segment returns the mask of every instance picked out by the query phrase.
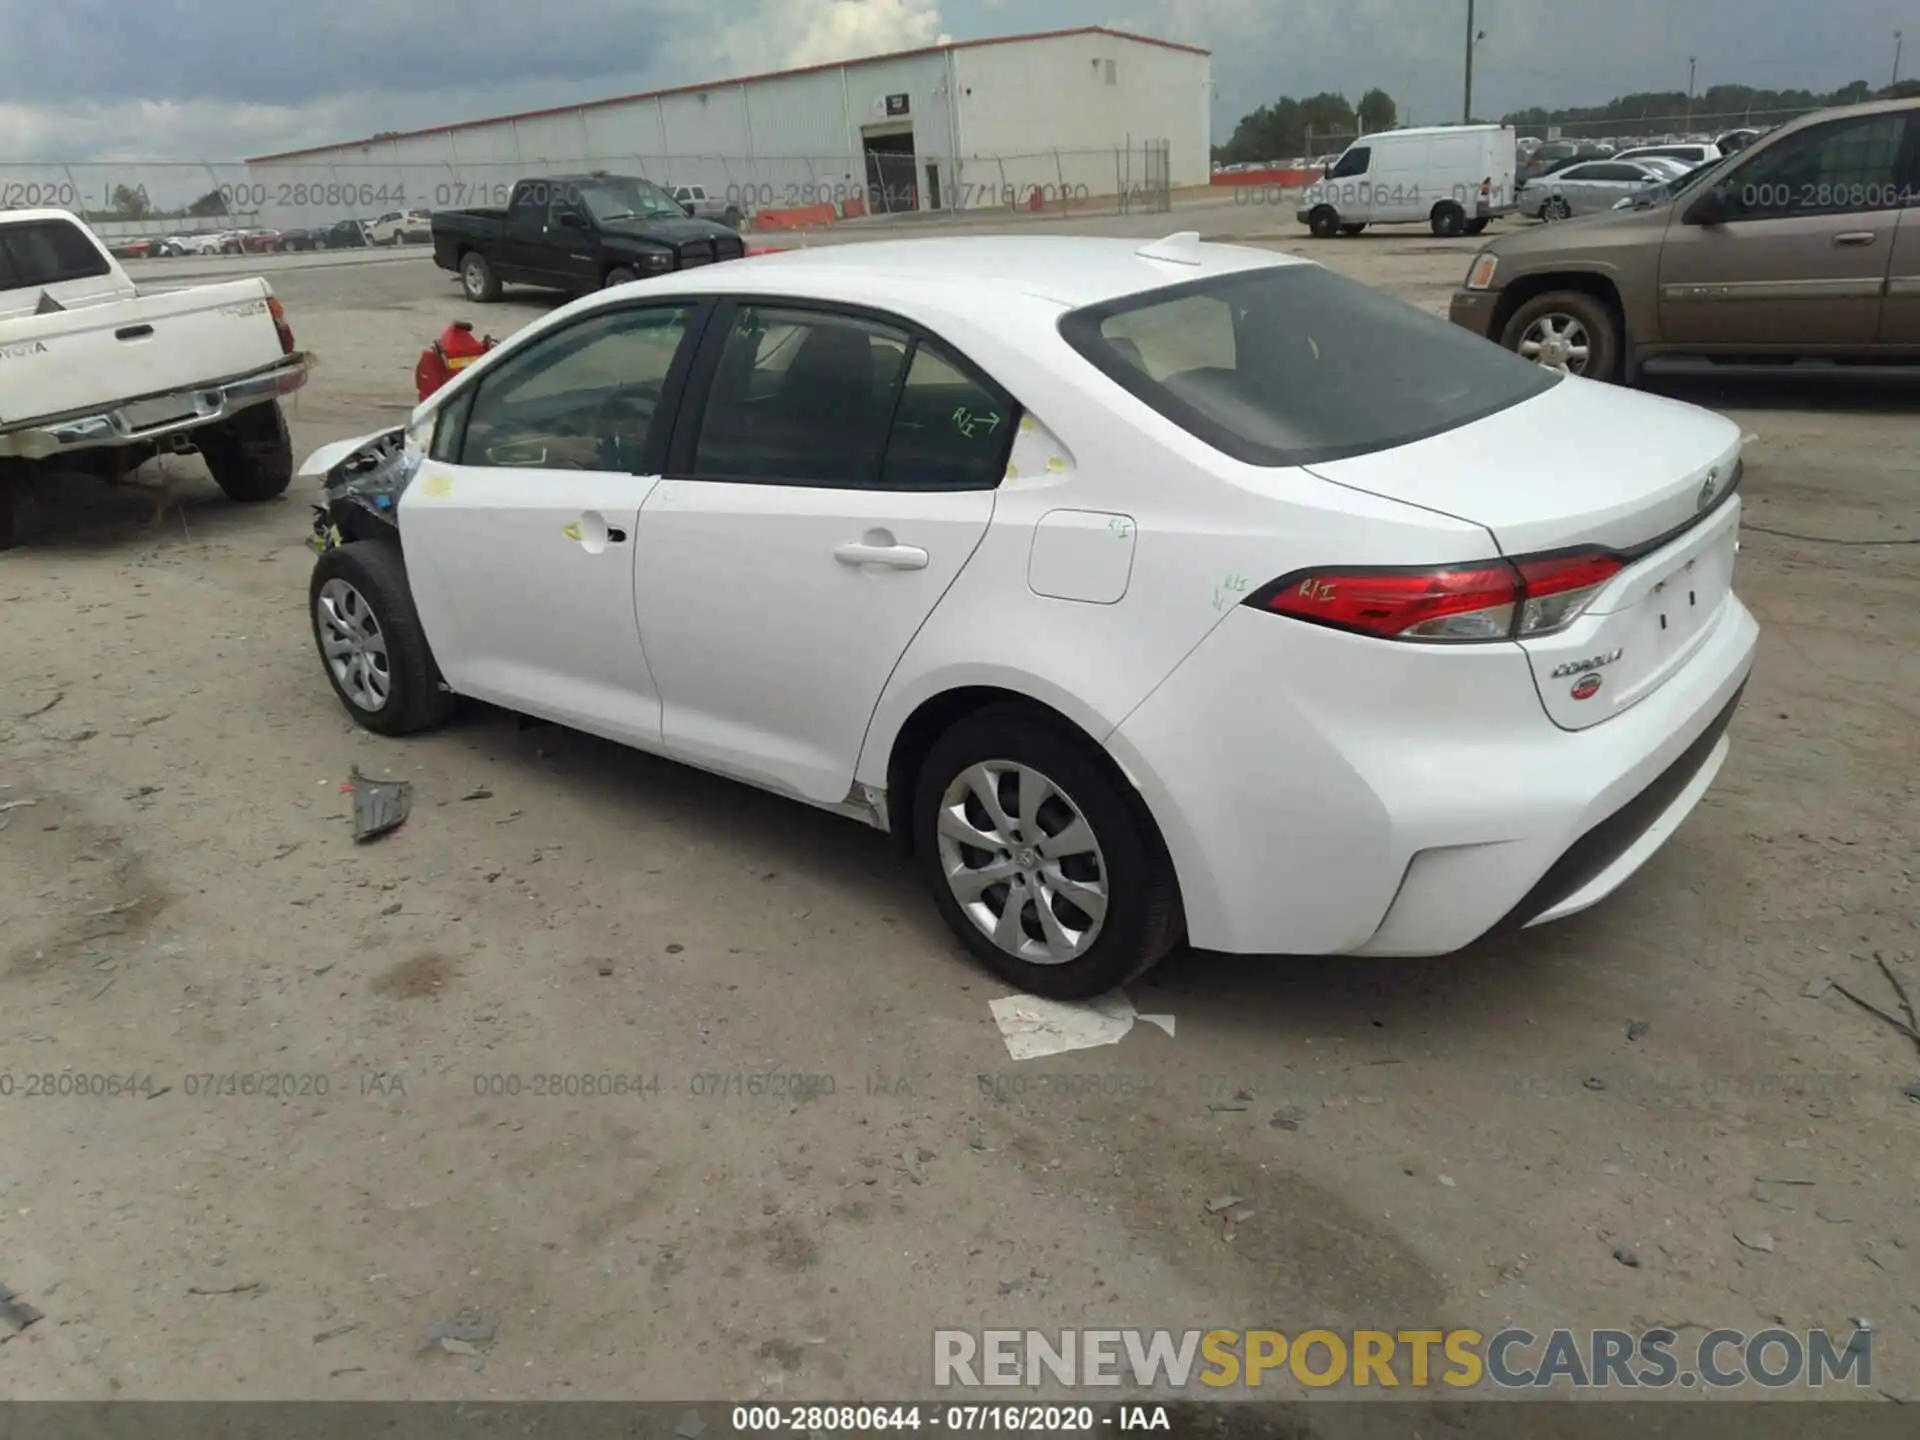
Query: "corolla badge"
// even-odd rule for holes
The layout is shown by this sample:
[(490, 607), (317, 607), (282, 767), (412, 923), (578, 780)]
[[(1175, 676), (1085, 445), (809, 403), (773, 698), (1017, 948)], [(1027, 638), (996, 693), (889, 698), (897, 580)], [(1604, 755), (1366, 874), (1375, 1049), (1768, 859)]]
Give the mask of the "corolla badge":
[(1617, 648), (1610, 652), (1579, 660), (1561, 663), (1552, 670), (1551, 677), (1556, 679), (1585, 674), (1615, 663), (1623, 657), (1624, 650)]
[(1705, 511), (1713, 502), (1717, 493), (1720, 470), (1716, 467), (1709, 471), (1696, 497), (1696, 511)]

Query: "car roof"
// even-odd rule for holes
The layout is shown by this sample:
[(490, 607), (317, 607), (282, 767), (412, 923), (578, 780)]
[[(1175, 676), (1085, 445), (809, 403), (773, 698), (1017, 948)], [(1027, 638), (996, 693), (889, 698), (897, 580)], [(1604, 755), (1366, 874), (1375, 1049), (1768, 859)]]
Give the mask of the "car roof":
[(979, 295), (1039, 297), (1075, 308), (1214, 276), (1259, 268), (1313, 263), (1290, 255), (1250, 247), (1202, 242), (1194, 231), (1155, 240), (1085, 236), (975, 236), (873, 241), (794, 249), (753, 257), (753, 262), (679, 272), (648, 282), (648, 289), (743, 292), (779, 292), (800, 285), (829, 292), (842, 291), (849, 302), (884, 291), (898, 293), (926, 287), (957, 288)]
[(1504, 125), (1491, 123), (1468, 125), (1448, 125), (1421, 127), (1407, 127), (1373, 132), (1358, 137), (1352, 144), (1370, 143), (1397, 138), (1427, 138), (1454, 134), (1498, 132), (1510, 128)]

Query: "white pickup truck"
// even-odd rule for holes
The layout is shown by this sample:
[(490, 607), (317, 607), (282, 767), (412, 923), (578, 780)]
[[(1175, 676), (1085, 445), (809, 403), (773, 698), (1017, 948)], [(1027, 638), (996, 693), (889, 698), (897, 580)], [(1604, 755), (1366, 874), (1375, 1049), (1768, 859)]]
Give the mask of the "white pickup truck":
[(198, 452), (220, 488), (237, 501), (267, 500), (284, 492), (294, 474), (290, 442), (278, 399), (305, 384), (310, 366), (266, 280), (255, 278), (143, 294), (83, 222), (61, 210), (0, 210), (0, 549), (13, 541), (14, 501), (22, 483), (80, 473), (120, 483), (142, 462), (164, 453)]

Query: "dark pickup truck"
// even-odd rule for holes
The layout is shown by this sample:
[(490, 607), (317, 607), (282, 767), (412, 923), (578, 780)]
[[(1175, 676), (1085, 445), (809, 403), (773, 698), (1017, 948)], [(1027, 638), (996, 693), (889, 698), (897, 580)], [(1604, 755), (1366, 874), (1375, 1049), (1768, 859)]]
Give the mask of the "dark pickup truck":
[(505, 282), (580, 293), (745, 255), (742, 236), (720, 223), (691, 217), (667, 191), (645, 179), (600, 173), (524, 180), (513, 186), (508, 207), (438, 211), (430, 219), (436, 265), (459, 274), (467, 297), (476, 303), (497, 300)]

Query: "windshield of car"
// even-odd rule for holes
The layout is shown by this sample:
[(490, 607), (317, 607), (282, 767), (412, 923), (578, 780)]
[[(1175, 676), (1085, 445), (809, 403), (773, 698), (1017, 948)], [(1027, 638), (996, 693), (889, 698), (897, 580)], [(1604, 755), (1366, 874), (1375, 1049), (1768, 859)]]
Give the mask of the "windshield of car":
[(1160, 414), (1223, 453), (1255, 465), (1293, 467), (1381, 451), (1451, 430), (1537, 396), (1562, 377), (1412, 306), (1316, 265), (1295, 263), (1224, 275), (1072, 311), (1059, 322), (1063, 336), (1081, 355)]
[(662, 188), (644, 179), (625, 177), (600, 177), (580, 184), (578, 188), (585, 204), (595, 219), (603, 223), (632, 218), (646, 219), (667, 217), (684, 218), (685, 213), (680, 204)]

